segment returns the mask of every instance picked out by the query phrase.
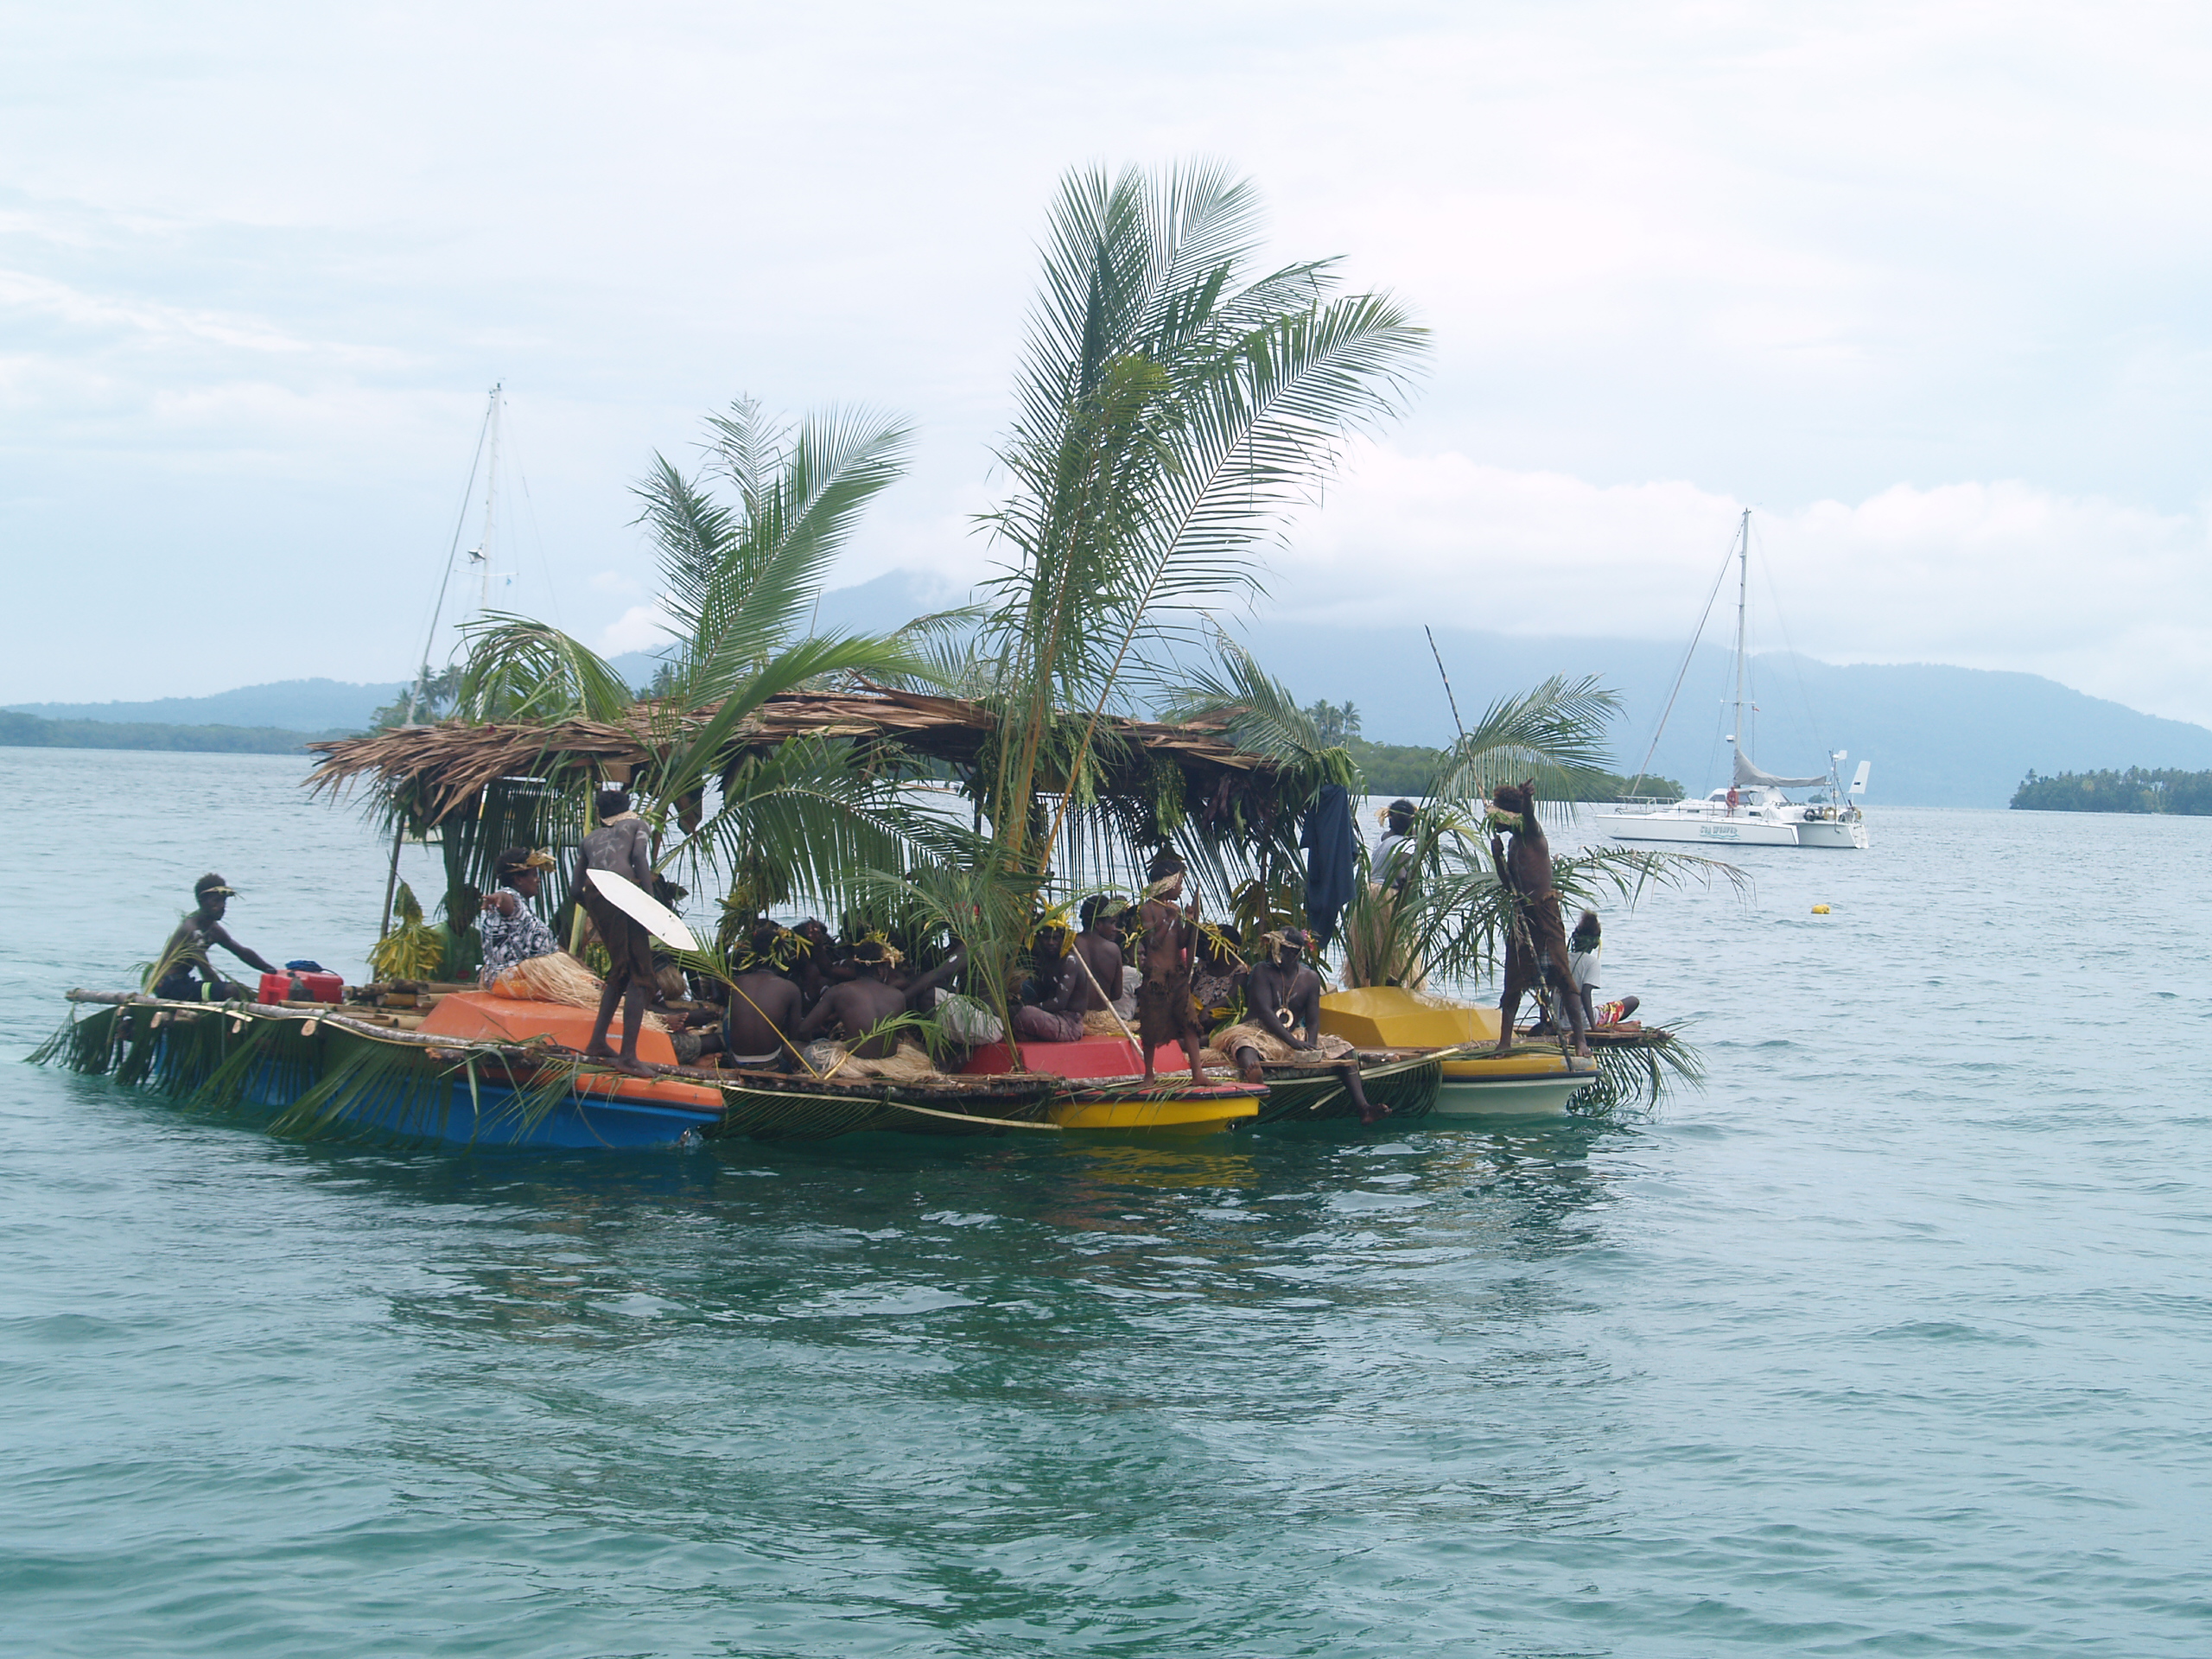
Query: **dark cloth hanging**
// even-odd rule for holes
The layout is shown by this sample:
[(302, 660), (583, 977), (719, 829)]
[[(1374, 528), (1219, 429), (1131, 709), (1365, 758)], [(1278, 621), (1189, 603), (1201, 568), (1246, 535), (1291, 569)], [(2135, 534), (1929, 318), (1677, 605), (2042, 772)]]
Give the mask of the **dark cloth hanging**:
[(1333, 937), (1339, 917), (1355, 895), (1357, 832), (1349, 793), (1342, 785), (1330, 784), (1321, 789), (1304, 819), (1300, 844), (1307, 850), (1306, 906), (1308, 924), (1319, 947), (1325, 949)]

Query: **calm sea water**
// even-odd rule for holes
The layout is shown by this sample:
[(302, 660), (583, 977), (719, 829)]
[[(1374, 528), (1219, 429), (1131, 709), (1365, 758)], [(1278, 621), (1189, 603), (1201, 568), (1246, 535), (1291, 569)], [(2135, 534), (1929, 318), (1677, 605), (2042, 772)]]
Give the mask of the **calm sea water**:
[[(2179, 1654), (2212, 1652), (2207, 1054), (2209, 822), (1877, 810), (1870, 855), (1744, 853), (1756, 899), (1690, 890), (1611, 918), (1607, 988), (1695, 1023), (1714, 1081), (1640, 1122), (1224, 1139), (1181, 1147), (883, 1141), (626, 1159), (408, 1154), (288, 1143), (107, 1083), (12, 1065), (0, 1073), (0, 1648), (32, 1655), (1245, 1655)], [(0, 1044), (12, 1057), (53, 1028), (67, 985), (113, 985), (155, 950), (203, 868), (242, 886), (234, 931), (264, 952), (357, 969), (381, 887), (376, 849), (355, 818), (303, 803), (284, 760), (0, 751), (0, 778), (24, 821), (0, 985)]]

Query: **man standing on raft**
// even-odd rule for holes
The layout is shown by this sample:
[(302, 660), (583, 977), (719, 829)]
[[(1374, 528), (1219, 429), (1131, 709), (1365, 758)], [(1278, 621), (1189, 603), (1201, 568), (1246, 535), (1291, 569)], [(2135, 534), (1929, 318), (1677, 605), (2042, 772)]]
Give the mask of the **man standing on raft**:
[[(654, 977), (650, 938), (645, 927), (609, 902), (588, 878), (588, 871), (605, 870), (619, 874), (649, 893), (653, 879), (645, 824), (631, 809), (628, 791), (618, 787), (600, 791), (596, 804), (601, 823), (582, 842), (574, 890), (607, 950), (611, 965), (601, 996), (593, 1033), (584, 1052), (588, 1058), (612, 1060), (619, 1070), (638, 1076), (652, 1075), (649, 1068), (637, 1059), (637, 1049)], [(619, 1057), (606, 1040), (618, 1000), (623, 1006), (625, 1029)]]
[(1500, 1035), (1494, 1052), (1503, 1052), (1516, 1041), (1515, 1020), (1521, 995), (1550, 982), (1554, 1014), (1562, 1004), (1574, 1034), (1575, 1054), (1586, 1058), (1591, 1053), (1582, 1001), (1573, 974), (1560, 896), (1555, 887), (1552, 857), (1536, 810), (1533, 779), (1519, 785), (1500, 785), (1494, 793), (1491, 811), (1510, 834), (1510, 841), (1491, 834), (1492, 857), (1509, 903), (1503, 985), (1500, 1007)]
[(1144, 1081), (1154, 1083), (1155, 1049), (1165, 1044), (1179, 1044), (1189, 1060), (1193, 1084), (1205, 1084), (1199, 1033), (1192, 989), (1198, 906), (1194, 899), (1186, 909), (1178, 906), (1187, 868), (1182, 859), (1164, 848), (1152, 860), (1146, 873), (1149, 884), (1138, 915), (1143, 939), (1143, 980), (1137, 991), (1139, 1035), (1143, 1050)]

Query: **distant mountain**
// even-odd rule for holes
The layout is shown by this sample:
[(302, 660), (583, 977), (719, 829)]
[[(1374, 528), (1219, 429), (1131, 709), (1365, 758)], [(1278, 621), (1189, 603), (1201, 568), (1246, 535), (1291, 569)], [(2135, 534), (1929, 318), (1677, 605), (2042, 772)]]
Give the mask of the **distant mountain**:
[[(2044, 774), (2125, 767), (2212, 770), (2212, 728), (2142, 714), (2033, 675), (1934, 665), (1838, 665), (1777, 652), (1752, 658), (1748, 680), (1758, 708), (1746, 725), (1749, 752), (1770, 772), (1811, 775), (1831, 745), (1873, 763), (1871, 803), (2003, 807), (2031, 768)], [(1370, 741), (1438, 746), (1452, 740), (1452, 718), (1421, 629), (1258, 620), (1236, 630), (1302, 701), (1353, 702)], [(1683, 662), (1680, 646), (1647, 641), (1568, 637), (1524, 637), (1444, 625), (1436, 636), (1463, 718), (1471, 720), (1493, 699), (1527, 689), (1552, 674), (1596, 675), (1624, 696), (1624, 712), (1613, 734), (1613, 766), (1631, 774), (1642, 761)], [(304, 734), (358, 729), (404, 688), (316, 679), (276, 683), (206, 696), (132, 703), (15, 705), (17, 711), (54, 719), (174, 727), (276, 728)], [(1700, 793), (1726, 782), (1731, 659), (1726, 649), (1707, 645), (1694, 658), (1648, 769)], [(813, 622), (820, 631), (882, 632), (963, 601), (931, 575), (899, 570), (822, 595)], [(653, 652), (637, 652), (613, 658), (613, 665), (641, 688), (657, 667)]]
[[(1831, 746), (1872, 763), (1868, 800), (1910, 804), (2003, 807), (2031, 767), (2043, 772), (2131, 765), (2198, 769), (2212, 766), (2212, 728), (2143, 714), (2033, 675), (1928, 664), (1840, 666), (1783, 652), (1751, 658), (1746, 690), (1758, 707), (1747, 721), (1746, 748), (1762, 767), (1778, 775), (1815, 775)], [(1421, 628), (1357, 627), (1262, 621), (1241, 630), (1260, 658), (1304, 701), (1354, 702), (1367, 736), (1393, 742), (1448, 743), (1453, 732), (1450, 708)], [(1681, 647), (1636, 640), (1517, 637), (1440, 626), (1436, 639), (1464, 719), (1471, 721), (1492, 699), (1529, 688), (1551, 674), (1595, 675), (1624, 696), (1624, 712), (1614, 732), (1613, 767), (1632, 774), (1643, 759), (1682, 664)], [(1724, 648), (1702, 647), (1692, 661), (1648, 769), (1700, 793), (1727, 783), (1732, 658)]]
[(56, 721), (87, 721), (116, 723), (273, 728), (313, 734), (364, 728), (376, 709), (390, 702), (405, 689), (399, 683), (359, 684), (315, 678), (256, 685), (205, 696), (170, 698), (145, 702), (82, 704), (30, 703), (11, 705), (10, 710)]

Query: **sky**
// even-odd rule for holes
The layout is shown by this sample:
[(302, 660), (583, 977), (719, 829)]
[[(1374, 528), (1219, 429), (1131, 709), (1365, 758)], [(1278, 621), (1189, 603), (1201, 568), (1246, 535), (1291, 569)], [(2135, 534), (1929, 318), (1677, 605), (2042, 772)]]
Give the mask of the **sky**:
[(0, 702), (186, 696), (291, 677), (392, 681), (416, 662), (449, 549), (482, 538), (482, 499), (461, 511), (490, 386), (505, 386), (493, 596), (612, 652), (650, 643), (654, 593), (630, 486), (658, 451), (690, 464), (707, 413), (747, 394), (781, 410), (865, 404), (915, 423), (913, 465), (864, 523), (837, 581), (912, 569), (958, 590), (994, 561), (971, 521), (987, 504), (1047, 200), (1068, 168), (1220, 157), (1260, 187), (1277, 258), (1338, 256), (1351, 287), (1390, 289), (1434, 332), (1428, 368), (1406, 418), (1352, 447), (1321, 500), (1267, 550), (1270, 613), (1670, 640), (1687, 637), (1746, 505), (1764, 588), (1794, 648), (1835, 662), (1930, 661), (2034, 671), (2147, 711), (2212, 724), (2212, 11), (2183, 5), (1578, 3), (741, 5), (0, 3), (0, 556), (16, 599)]

